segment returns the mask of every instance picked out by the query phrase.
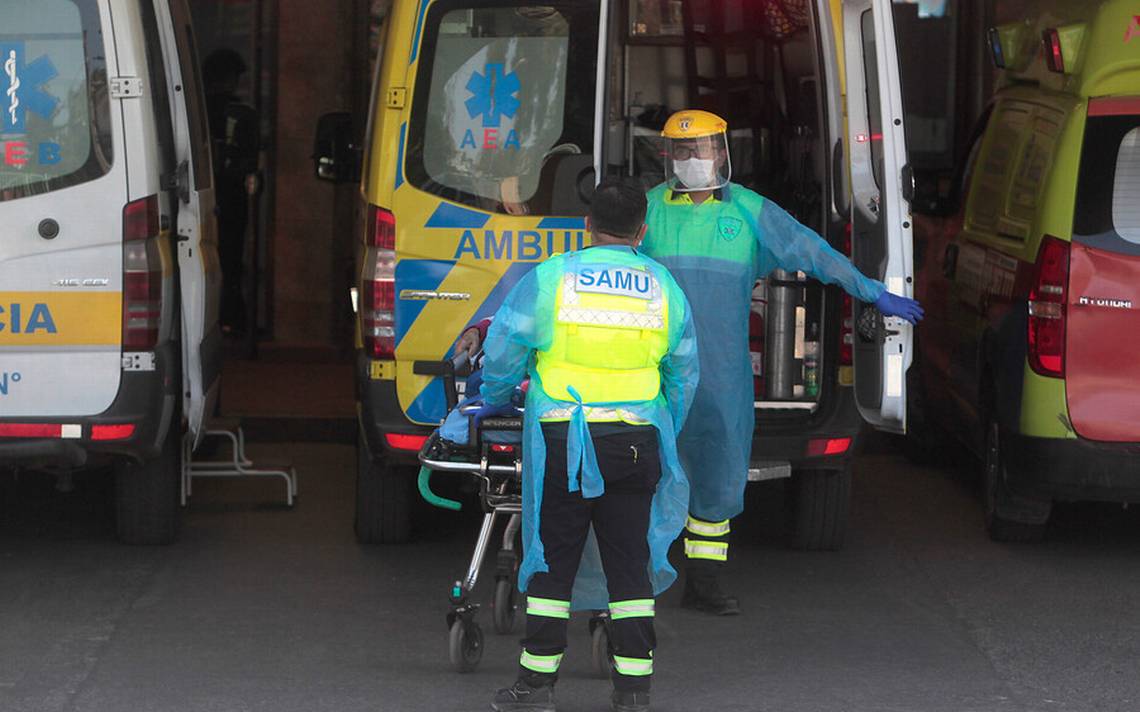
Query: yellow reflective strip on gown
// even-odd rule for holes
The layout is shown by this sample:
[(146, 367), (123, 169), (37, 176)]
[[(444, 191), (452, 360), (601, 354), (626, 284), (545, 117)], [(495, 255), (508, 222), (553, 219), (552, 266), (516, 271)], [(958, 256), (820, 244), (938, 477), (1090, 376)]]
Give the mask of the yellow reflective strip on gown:
[(714, 537), (720, 537), (729, 534), (730, 530), (730, 523), (728, 519), (720, 522), (708, 522), (689, 516), (686, 523), (686, 529), (690, 532), (699, 536)]
[(653, 670), (653, 662), (652, 658), (643, 659), (639, 658), (630, 658), (615, 655), (614, 660), (615, 668), (618, 673), (627, 676), (647, 676), (652, 674)]
[(724, 542), (712, 542), (685, 538), (684, 542), (685, 554), (687, 558), (694, 559), (705, 559), (717, 561), (727, 561), (728, 544)]
[(563, 654), (544, 656), (534, 655), (524, 650), (520, 657), (520, 665), (529, 670), (542, 673), (554, 673), (558, 670)]

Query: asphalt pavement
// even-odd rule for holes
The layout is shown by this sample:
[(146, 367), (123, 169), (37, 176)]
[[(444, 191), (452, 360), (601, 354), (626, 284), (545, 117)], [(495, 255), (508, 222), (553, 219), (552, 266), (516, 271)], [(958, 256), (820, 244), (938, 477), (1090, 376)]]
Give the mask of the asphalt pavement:
[[(485, 710), (495, 688), (513, 681), (520, 637), (491, 633), (490, 611), (480, 613), (487, 634), (484, 661), (475, 673), (455, 674), (447, 662), (447, 589), (465, 568), (479, 520), (474, 513), (423, 516), (417, 541), (402, 547), (360, 547), (351, 534), (354, 449), (341, 444), (252, 445), (252, 454), (292, 457), (300, 474), (300, 501), (294, 511), (280, 507), (279, 483), (226, 481), (197, 483), (179, 543), (167, 548), (127, 548), (114, 543), (104, 478), (81, 477), (73, 494), (58, 494), (46, 478), (0, 479), (0, 709), (4, 712), (309, 712)], [(1012, 546), (990, 543), (982, 532), (980, 506), (964, 466), (917, 467), (893, 452), (881, 450), (858, 459), (849, 545), (839, 553), (796, 553), (783, 547), (783, 485), (770, 482), (749, 492), (749, 511), (736, 522), (726, 585), (741, 598), (744, 616), (719, 620), (680, 609), (676, 586), (658, 601), (655, 711), (1039, 710), (1132, 710), (1140, 708), (1140, 516), (1115, 506), (1063, 506), (1044, 545)], [(608, 710), (608, 682), (592, 676), (586, 617), (575, 617), (558, 691), (560, 711)], [(485, 577), (479, 596), (487, 602), (491, 589)]]

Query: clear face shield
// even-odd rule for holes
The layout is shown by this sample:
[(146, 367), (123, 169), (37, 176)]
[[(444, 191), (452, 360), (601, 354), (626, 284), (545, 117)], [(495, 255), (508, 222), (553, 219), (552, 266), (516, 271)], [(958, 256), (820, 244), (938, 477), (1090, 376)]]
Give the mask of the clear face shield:
[(708, 136), (680, 139), (670, 138), (666, 139), (666, 171), (668, 186), (671, 190), (679, 192), (691, 192), (721, 189), (729, 183), (731, 176), (731, 164), (725, 132)]

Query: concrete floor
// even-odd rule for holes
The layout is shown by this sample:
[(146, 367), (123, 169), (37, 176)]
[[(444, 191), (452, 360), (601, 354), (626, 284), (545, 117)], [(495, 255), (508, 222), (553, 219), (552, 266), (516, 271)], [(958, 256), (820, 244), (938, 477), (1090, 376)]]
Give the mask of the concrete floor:
[[(278, 507), (278, 483), (207, 482), (199, 484), (178, 545), (163, 549), (125, 548), (114, 543), (101, 480), (89, 477), (70, 497), (54, 493), (48, 481), (3, 482), (0, 527), (0, 709), (4, 712), (305, 712), (485, 710), (492, 691), (514, 677), (518, 636), (495, 636), (486, 610), (487, 652), (478, 672), (462, 676), (449, 670), (446, 654), (446, 589), (466, 564), (478, 519), (442, 513), (426, 519), (417, 543), (396, 548), (357, 547), (351, 531), (353, 449), (342, 445), (289, 444), (260, 447), (261, 454), (288, 454), (300, 469), (300, 504), (293, 512)], [(749, 513), (737, 523), (728, 585), (743, 598), (744, 617), (715, 620), (677, 608), (679, 590), (670, 590), (659, 603), (654, 710), (828, 711), (873, 710), (1133, 710), (1140, 707), (1139, 517), (1116, 507), (1063, 507), (1047, 543), (1031, 548), (989, 543), (981, 531), (979, 504), (957, 469), (921, 469), (888, 452), (859, 459), (850, 545), (841, 553), (804, 554), (786, 550), (781, 543), (780, 484), (754, 489)], [(590, 677), (586, 622), (576, 618), (558, 692), (562, 712), (608, 709), (606, 682)]]

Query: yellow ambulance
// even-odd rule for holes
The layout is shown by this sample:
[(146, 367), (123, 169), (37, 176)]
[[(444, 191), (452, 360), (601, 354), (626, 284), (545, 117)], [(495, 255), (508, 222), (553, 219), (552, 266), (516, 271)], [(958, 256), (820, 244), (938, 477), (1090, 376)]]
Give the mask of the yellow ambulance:
[[(772, 197), (840, 248), (849, 246), (859, 267), (904, 295), (912, 282), (900, 153), (890, 153), (884, 189), (877, 187), (866, 141), (847, 151), (835, 0), (691, 3), (643, 3), (606, 0), (394, 0), (381, 26), (381, 49), (368, 119), (335, 114), (321, 120), (314, 159), (318, 177), (361, 184), (360, 268), (357, 373), (360, 430), (356, 531), (361, 542), (396, 542), (410, 536), (415, 454), (447, 410), (443, 384), (430, 365), (445, 359), (463, 329), (494, 313), (509, 289), (540, 260), (588, 244), (582, 221), (599, 175), (637, 176), (648, 189), (663, 179), (659, 132), (667, 110), (690, 107), (714, 110), (729, 118), (734, 180)], [(899, 432), (905, 427), (905, 372), (910, 360), (910, 326), (883, 322), (876, 312), (800, 275), (791, 274), (757, 284), (751, 324), (757, 420), (750, 479), (792, 478), (794, 543), (807, 549), (841, 546), (847, 522), (852, 457), (864, 419)], [(863, 45), (847, 42), (861, 116), (851, 130), (870, 136), (872, 116), (902, 116), (897, 93), (866, 100)], [(890, 2), (863, 0), (842, 7), (857, 30), (865, 17), (880, 46), (894, 48)], [(868, 201), (882, 191), (882, 212), (860, 212), (851, 234), (848, 192)], [(849, 153), (860, 167), (850, 187), (844, 167)], [(901, 142), (902, 128), (887, 120), (887, 133)]]
[(916, 246), (924, 256), (918, 265), (919, 297), (927, 308), (915, 388), (910, 389), (914, 414), (965, 442), (982, 460), (986, 527), (995, 540), (1032, 541), (1044, 536), (1054, 500), (1140, 501), (1140, 371), (1140, 197), (1140, 6), (1128, 1), (1043, 3), (1040, 14), (990, 31), (991, 52), (1003, 82), (981, 120), (949, 215), (917, 215)]

